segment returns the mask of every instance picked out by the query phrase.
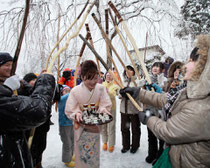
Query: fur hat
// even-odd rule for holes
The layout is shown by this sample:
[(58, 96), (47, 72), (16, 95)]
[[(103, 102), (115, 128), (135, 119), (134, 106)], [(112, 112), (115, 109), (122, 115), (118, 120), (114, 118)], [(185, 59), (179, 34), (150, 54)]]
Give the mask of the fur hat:
[(23, 79), (27, 82), (29, 83), (31, 80), (36, 79), (37, 79), (37, 75), (36, 75), (33, 73), (29, 73), (25, 75)]
[(4, 64), (9, 61), (13, 61), (13, 59), (9, 53), (4, 52), (0, 52), (0, 66)]
[(181, 69), (183, 67), (184, 63), (179, 61), (176, 61), (170, 65), (168, 72), (168, 78), (173, 78), (174, 74), (174, 73), (176, 70), (177, 69)]

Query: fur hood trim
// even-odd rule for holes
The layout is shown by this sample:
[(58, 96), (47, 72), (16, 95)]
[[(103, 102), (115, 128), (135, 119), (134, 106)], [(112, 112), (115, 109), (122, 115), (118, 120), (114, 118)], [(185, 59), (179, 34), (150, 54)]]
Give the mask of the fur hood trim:
[(210, 35), (199, 35), (197, 39), (197, 42), (196, 47), (200, 48), (198, 50), (199, 57), (196, 63), (195, 71), (193, 73), (191, 80), (188, 81), (187, 86), (187, 93), (189, 98), (201, 98), (205, 97), (210, 94)]

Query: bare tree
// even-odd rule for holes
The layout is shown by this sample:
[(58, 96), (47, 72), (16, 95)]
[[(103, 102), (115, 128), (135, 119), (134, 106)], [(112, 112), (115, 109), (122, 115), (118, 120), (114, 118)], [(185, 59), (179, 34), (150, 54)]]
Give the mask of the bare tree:
[[(80, 11), (87, 1), (88, 0), (75, 0), (71, 1), (63, 0), (31, 0), (30, 11), (24, 39), (24, 48), (21, 52), (21, 56), (25, 58), (26, 62), (24, 71), (39, 71), (44, 68), (47, 57), (57, 41), (58, 18), (60, 17), (60, 34), (64, 32), (75, 19)], [(179, 10), (176, 5), (175, 0), (160, 0), (156, 1), (150, 0), (113, 0), (113, 2), (125, 20), (129, 23), (144, 23), (147, 27), (148, 31), (155, 35), (158, 34), (159, 29), (158, 24), (167, 17), (171, 19), (170, 25), (180, 17), (177, 14)], [(10, 8), (0, 11), (0, 29), (2, 33), (0, 37), (0, 50), (6, 50), (13, 53), (19, 36), (24, 12), (24, 3), (20, 0), (10, 0), (9, 3)], [(81, 42), (75, 38), (67, 50), (62, 54), (60, 62), (61, 68), (70, 65), (79, 53)], [(102, 25), (105, 26), (105, 18), (104, 9), (108, 8), (107, 0), (97, 0), (94, 10)], [(116, 37), (116, 33), (113, 27), (111, 20), (109, 20), (109, 34), (111, 41)], [(97, 43), (102, 40), (102, 36), (93, 37), (93, 41)], [(94, 25), (94, 21), (89, 18), (90, 25)], [(60, 16), (59, 16), (57, 11), (60, 6)], [(71, 30), (75, 32), (77, 25)], [(160, 44), (163, 39), (159, 37)], [(117, 24), (119, 24), (119, 22), (115, 17)]]

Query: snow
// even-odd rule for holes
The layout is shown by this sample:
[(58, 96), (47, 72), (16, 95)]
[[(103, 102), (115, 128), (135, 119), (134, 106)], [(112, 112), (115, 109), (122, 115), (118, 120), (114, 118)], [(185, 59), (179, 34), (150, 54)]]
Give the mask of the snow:
[[(122, 154), (121, 152), (122, 144), (122, 140), (120, 128), (120, 117), (119, 106), (120, 102), (118, 98), (117, 100), (117, 111), (116, 132), (116, 142), (115, 149), (113, 153), (111, 153), (107, 151), (103, 151), (102, 148), (103, 143), (101, 142), (100, 168), (151, 168), (152, 166), (151, 164), (147, 164), (145, 161), (145, 157), (147, 156), (148, 148), (147, 133), (147, 129), (145, 125), (141, 125), (141, 132), (140, 147), (138, 151), (134, 154), (132, 154), (129, 152)], [(66, 168), (66, 167), (61, 160), (62, 154), (62, 143), (60, 139), (58, 125), (58, 113), (53, 109), (55, 109), (54, 105), (52, 108), (53, 110), (51, 120), (53, 121), (54, 125), (52, 125), (49, 132), (48, 131), (47, 140), (47, 147), (43, 155), (43, 167), (46, 168)]]

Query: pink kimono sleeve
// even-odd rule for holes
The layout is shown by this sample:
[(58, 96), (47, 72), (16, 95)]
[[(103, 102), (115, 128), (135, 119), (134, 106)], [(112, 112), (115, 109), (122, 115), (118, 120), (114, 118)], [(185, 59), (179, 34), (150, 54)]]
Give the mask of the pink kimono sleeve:
[(99, 111), (98, 109), (99, 113), (103, 113), (108, 111), (109, 113), (111, 111), (112, 103), (108, 94), (105, 87), (103, 87), (103, 91), (102, 91), (100, 96)]
[(73, 89), (70, 93), (68, 98), (66, 102), (65, 113), (68, 118), (75, 120), (75, 114), (77, 113), (81, 113), (81, 111), (79, 107), (79, 104), (76, 98), (76, 96), (74, 91)]

